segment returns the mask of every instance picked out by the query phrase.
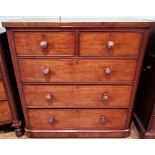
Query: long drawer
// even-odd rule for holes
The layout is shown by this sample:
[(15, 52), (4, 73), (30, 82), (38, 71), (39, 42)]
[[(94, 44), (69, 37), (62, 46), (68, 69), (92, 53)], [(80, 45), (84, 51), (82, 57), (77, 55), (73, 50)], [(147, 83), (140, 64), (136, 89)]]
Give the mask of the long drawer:
[(83, 109), (57, 109), (51, 110), (46, 109), (42, 110), (36, 110), (30, 109), (29, 111), (28, 109), (28, 114), (31, 128), (37, 130), (49, 130), (54, 129), (52, 130), (59, 129), (116, 129), (123, 129), (125, 126), (128, 110), (123, 110), (125, 109), (119, 110), (104, 110), (98, 109), (100, 110), (93, 109), (89, 110)]
[(136, 60), (91, 60), (93, 59), (88, 60), (82, 59), (84, 60), (72, 59), (36, 59), (20, 59), (18, 60), (20, 72), (22, 82), (96, 82), (117, 81), (133, 81), (134, 79), (136, 68)]
[(6, 100), (7, 99), (6, 94), (4, 87), (3, 81), (0, 80), (0, 102), (2, 100)]
[(2, 122), (3, 125), (5, 121), (6, 123), (7, 121), (11, 122), (12, 118), (12, 115), (11, 114), (9, 105), (7, 101), (3, 101), (1, 102), (0, 103), (0, 126)]
[(130, 55), (137, 56), (140, 50), (140, 47), (143, 34), (142, 33), (132, 32), (93, 32), (87, 31), (89, 32), (80, 32), (80, 55), (83, 56), (126, 56)]
[(94, 86), (88, 85), (90, 86), (68, 85), (27, 85), (23, 86), (24, 93), (27, 106), (39, 106), (60, 107), (86, 107), (88, 108), (92, 106), (97, 107), (112, 107), (110, 106), (119, 107), (128, 107), (130, 103), (130, 99), (132, 91), (132, 86), (105, 86), (107, 85)]
[(70, 56), (75, 54), (75, 32), (65, 32), (59, 31), (61, 32), (15, 32), (14, 35), (14, 39), (16, 51), (17, 55), (30, 55), (43, 56), (47, 55), (54, 56)]

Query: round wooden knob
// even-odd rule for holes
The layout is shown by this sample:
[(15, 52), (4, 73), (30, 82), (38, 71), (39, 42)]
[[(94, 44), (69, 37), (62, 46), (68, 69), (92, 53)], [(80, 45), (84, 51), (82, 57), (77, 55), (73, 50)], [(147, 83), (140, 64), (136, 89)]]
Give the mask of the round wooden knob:
[(48, 44), (48, 42), (46, 41), (41, 41), (40, 43), (40, 47), (44, 49), (47, 48)]
[(50, 71), (50, 69), (49, 68), (45, 68), (43, 71), (44, 76), (45, 75), (49, 75)]
[(54, 123), (55, 119), (55, 118), (51, 116), (50, 118), (49, 116), (48, 123), (50, 124)]
[(145, 70), (150, 71), (152, 69), (151, 65), (148, 65), (144, 67), (147, 69)]
[(112, 41), (108, 41), (107, 43), (107, 47), (110, 49), (114, 47), (114, 42)]
[(45, 97), (46, 100), (51, 101), (53, 97), (52, 98), (52, 94), (47, 94)]
[(105, 73), (106, 74), (111, 74), (111, 70), (108, 66), (107, 69), (106, 67), (104, 71)]
[(105, 116), (101, 116), (100, 119), (100, 120), (101, 123), (105, 123), (106, 121), (106, 117)]
[(151, 65), (148, 65), (144, 67), (143, 70), (144, 71), (151, 71), (152, 67)]
[(104, 100), (102, 101), (107, 101), (109, 98), (108, 94), (104, 94), (102, 98)]

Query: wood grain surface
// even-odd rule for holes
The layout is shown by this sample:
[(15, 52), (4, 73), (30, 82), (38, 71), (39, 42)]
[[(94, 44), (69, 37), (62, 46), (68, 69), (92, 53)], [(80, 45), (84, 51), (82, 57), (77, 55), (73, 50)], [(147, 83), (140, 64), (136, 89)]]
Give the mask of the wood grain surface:
[[(87, 31), (89, 32), (80, 32), (80, 55), (83, 56), (116, 56), (120, 55), (123, 56), (127, 56), (132, 55), (137, 56), (140, 50), (140, 47), (143, 34), (142, 33), (132, 32), (91, 32)], [(108, 48), (108, 41), (112, 41), (114, 44), (112, 48)]]
[[(41, 130), (61, 129), (103, 129), (101, 130), (108, 129), (123, 129), (125, 125), (126, 121), (127, 115), (128, 110), (101, 110), (103, 109), (98, 110), (92, 109), (88, 110), (84, 109), (78, 110), (80, 109), (59, 109), (51, 110), (44, 109), (46, 110), (30, 110), (28, 111), (31, 127), (32, 129)], [(48, 121), (52, 116), (54, 120), (52, 123)], [(105, 122), (101, 122), (101, 117), (105, 117)]]
[(0, 102), (0, 125), (4, 124), (4, 122), (11, 123), (12, 119), (12, 117), (10, 109), (8, 102), (9, 101), (2, 101), (4, 102)]
[[(65, 56), (74, 55), (75, 51), (75, 32), (63, 32), (59, 31), (61, 32), (15, 32), (14, 35), (15, 48), (16, 48), (17, 55), (41, 55), (50, 55), (52, 56), (59, 55)], [(46, 41), (47, 42), (47, 46), (46, 48), (42, 48), (40, 44), (41, 44), (42, 41)]]
[[(58, 60), (53, 60), (45, 59), (43, 60), (39, 59), (35, 60), (35, 59), (31, 60), (25, 59), (24, 60), (20, 60), (18, 61), (21, 78), (22, 82), (91, 82), (95, 82), (116, 81), (133, 81), (134, 79), (136, 67), (136, 61), (134, 60), (118, 60), (120, 61), (114, 60), (75, 60), (77, 59), (69, 60), (60, 59)], [(49, 74), (45, 75), (43, 72), (46, 68), (50, 69)], [(106, 74), (105, 71), (106, 68), (110, 68), (111, 72), (110, 74)]]
[[(106, 86), (102, 85), (96, 86), (91, 85), (87, 86), (83, 85), (82, 86), (76, 85), (26, 85), (24, 86), (23, 86), (25, 97), (26, 103), (28, 107), (37, 107), (35, 106), (42, 107), (51, 107), (49, 108), (55, 107), (59, 108), (64, 107), (68, 108), (71, 107), (76, 107), (74, 108), (83, 107), (87, 108), (94, 107), (100, 107), (98, 108), (105, 107), (129, 107), (131, 94), (132, 92), (132, 86)], [(106, 97), (104, 100), (104, 96), (108, 97), (106, 101)], [(48, 96), (49, 94), (49, 98), (47, 98)], [(51, 99), (50, 97), (51, 94)]]
[(6, 92), (5, 91), (3, 81), (0, 80), (0, 100), (7, 100)]

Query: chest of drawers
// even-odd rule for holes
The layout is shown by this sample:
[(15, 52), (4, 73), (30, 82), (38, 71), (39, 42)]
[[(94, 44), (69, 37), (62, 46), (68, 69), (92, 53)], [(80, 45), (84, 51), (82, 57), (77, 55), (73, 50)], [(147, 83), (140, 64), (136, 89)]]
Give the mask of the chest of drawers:
[(130, 131), (130, 126), (134, 100), (135, 96), (145, 49), (150, 28), (152, 24), (151, 22), (52, 22), (6, 22), (2, 25), (7, 28), (7, 32), (10, 46), (12, 59), (15, 71), (17, 82), (26, 122), (26, 132), (29, 137), (125, 137), (129, 135)]
[(19, 110), (18, 104), (19, 100), (15, 92), (17, 89), (15, 85), (14, 84), (15, 81), (11, 64), (9, 54), (9, 48), (7, 38), (7, 36), (3, 29), (2, 32), (0, 28), (0, 125), (1, 127), (7, 124), (10, 124), (10, 129), (11, 127), (11, 126), (16, 129), (15, 130), (17, 136), (21, 136), (23, 133), (21, 127), (21, 122), (19, 116), (18, 110)]

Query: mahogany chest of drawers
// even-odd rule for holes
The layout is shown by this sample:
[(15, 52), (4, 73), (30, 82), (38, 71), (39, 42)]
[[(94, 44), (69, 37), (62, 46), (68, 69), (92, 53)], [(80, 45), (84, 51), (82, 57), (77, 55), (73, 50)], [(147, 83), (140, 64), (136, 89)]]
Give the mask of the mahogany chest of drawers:
[(12, 59), (23, 109), (26, 122), (26, 132), (29, 137), (125, 137), (129, 135), (130, 131), (130, 127), (134, 101), (146, 44), (150, 28), (152, 24), (151, 22), (60, 22), (52, 22), (6, 22), (2, 25), (7, 28), (7, 32), (10, 46)]
[[(18, 98), (15, 94), (17, 93), (13, 92), (17, 90), (14, 84), (13, 84), (15, 81), (12, 69), (13, 69), (10, 62), (9, 55), (9, 48), (7, 38), (7, 36), (3, 29), (2, 32), (0, 28), (0, 123), (1, 127), (4, 125), (8, 124), (12, 124), (12, 127), (16, 129), (15, 130), (17, 136), (21, 136), (22, 135), (21, 122), (19, 118), (18, 109), (17, 105), (19, 105), (16, 103), (20, 101), (16, 98)], [(11, 126), (10, 127), (11, 129)]]

